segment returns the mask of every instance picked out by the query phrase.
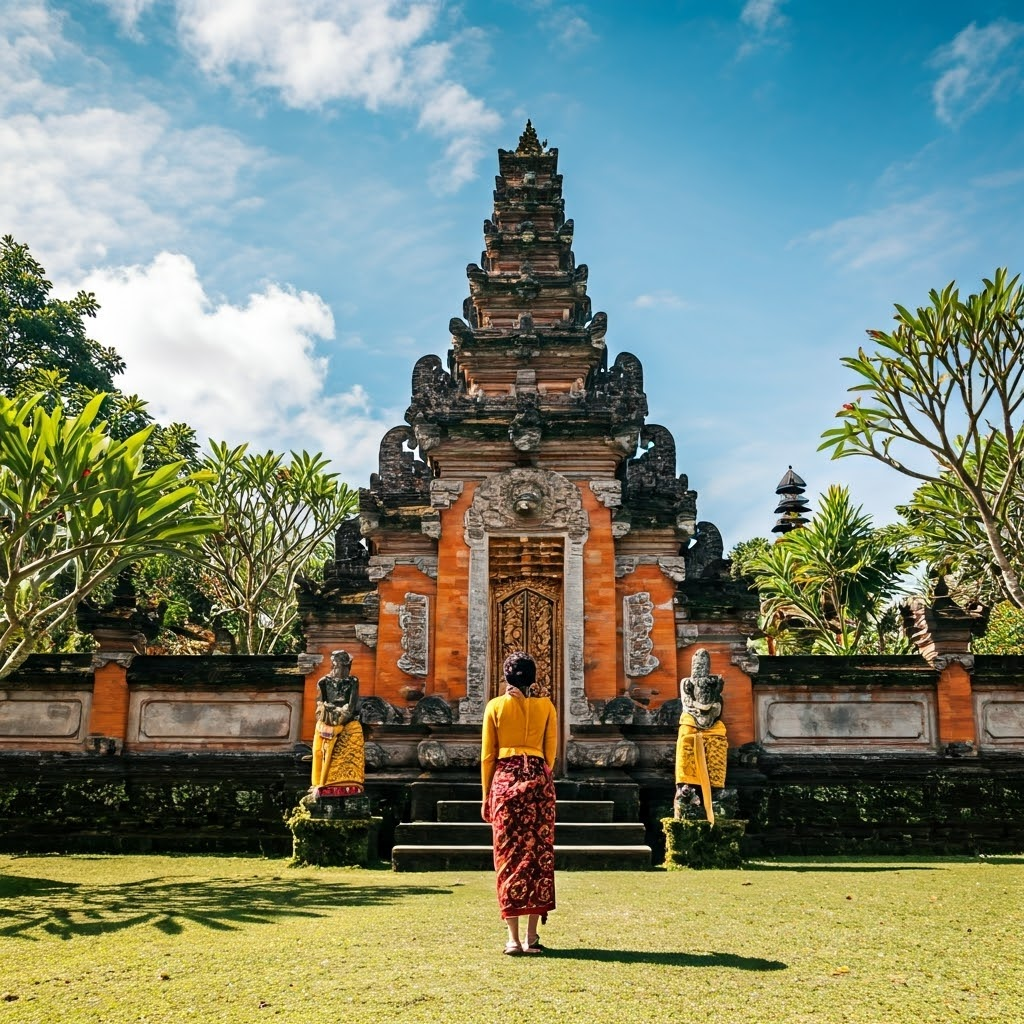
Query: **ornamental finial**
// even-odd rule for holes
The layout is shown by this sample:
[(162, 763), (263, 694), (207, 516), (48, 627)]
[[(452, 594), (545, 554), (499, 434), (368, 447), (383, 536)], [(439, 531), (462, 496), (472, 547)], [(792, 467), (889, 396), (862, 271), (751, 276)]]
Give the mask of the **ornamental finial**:
[(516, 152), (516, 156), (533, 156), (542, 154), (547, 141), (541, 143), (531, 122), (528, 118), (525, 129), (519, 140)]

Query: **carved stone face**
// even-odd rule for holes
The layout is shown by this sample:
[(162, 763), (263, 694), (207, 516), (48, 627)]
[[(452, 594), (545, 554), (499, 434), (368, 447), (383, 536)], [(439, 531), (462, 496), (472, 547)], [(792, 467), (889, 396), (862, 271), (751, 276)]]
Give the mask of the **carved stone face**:
[(541, 501), (540, 496), (532, 491), (523, 491), (516, 495), (514, 501), (514, 507), (516, 512), (521, 515), (531, 515), (535, 513), (540, 506)]
[(333, 651), (331, 657), (332, 667), (336, 674), (342, 676), (348, 675), (352, 663), (352, 659), (348, 652), (343, 650)]

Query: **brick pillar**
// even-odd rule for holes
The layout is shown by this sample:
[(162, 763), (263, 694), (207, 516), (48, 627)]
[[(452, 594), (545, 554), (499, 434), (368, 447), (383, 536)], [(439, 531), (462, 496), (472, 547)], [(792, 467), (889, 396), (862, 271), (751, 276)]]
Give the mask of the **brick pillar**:
[(939, 741), (949, 750), (962, 754), (976, 751), (977, 733), (972, 696), (971, 673), (974, 663), (973, 655), (969, 653), (971, 637), (985, 632), (989, 610), (979, 605), (963, 609), (950, 598), (944, 583), (940, 583), (930, 604), (921, 598), (915, 598), (903, 605), (901, 610), (905, 632), (931, 666), (939, 672), (936, 695)]
[(745, 581), (731, 579), (725, 571), (710, 576), (686, 580), (679, 585), (676, 598), (676, 627), (681, 675), (689, 675), (687, 650), (707, 649), (711, 661), (710, 671), (724, 679), (722, 720), (728, 731), (730, 748), (738, 748), (757, 739), (753, 694), (753, 678), (757, 670), (757, 657), (747, 649), (747, 640), (756, 634), (759, 602), (756, 594), (749, 590)]
[(88, 599), (82, 602), (76, 611), (76, 619), (79, 629), (92, 634), (99, 646), (93, 657), (93, 692), (87, 743), (89, 748), (99, 753), (114, 754), (122, 752), (128, 733), (130, 697), (127, 675), (129, 667), (136, 656), (146, 654), (147, 644), (158, 634), (164, 611), (156, 606), (140, 607), (130, 571), (124, 571), (117, 577), (112, 601), (101, 606)]

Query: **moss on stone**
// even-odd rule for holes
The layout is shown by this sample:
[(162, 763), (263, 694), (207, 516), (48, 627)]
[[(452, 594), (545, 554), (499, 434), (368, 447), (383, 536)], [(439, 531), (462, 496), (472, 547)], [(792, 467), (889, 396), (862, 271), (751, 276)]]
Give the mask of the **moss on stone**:
[(666, 846), (664, 866), (670, 869), (686, 867), (698, 869), (717, 868), (737, 868), (742, 866), (743, 860), (740, 850), (740, 844), (747, 822), (734, 819), (719, 820), (712, 826), (708, 821), (662, 818), (662, 824), (666, 839)]
[(314, 818), (306, 807), (299, 805), (285, 821), (294, 836), (292, 865), (329, 867), (366, 865), (370, 859), (371, 837), (374, 833), (375, 823), (373, 818)]

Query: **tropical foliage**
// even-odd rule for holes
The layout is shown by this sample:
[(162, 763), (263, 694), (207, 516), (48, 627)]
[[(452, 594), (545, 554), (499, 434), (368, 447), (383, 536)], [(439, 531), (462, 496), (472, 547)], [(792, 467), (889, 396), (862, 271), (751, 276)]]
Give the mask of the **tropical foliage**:
[(36, 398), (20, 401), (0, 396), (0, 678), (10, 673), (37, 648), (47, 633), (67, 620), (79, 602), (132, 562), (155, 554), (196, 551), (203, 537), (214, 529), (216, 522), (191, 509), (202, 475), (185, 475), (182, 461), (150, 469), (144, 465), (143, 449), (151, 431), (148, 427), (122, 440), (113, 438), (98, 414), (105, 396), (93, 397), (79, 414), (66, 414), (61, 405), (47, 411)]
[(199, 486), (199, 501), (202, 509), (218, 519), (218, 530), (204, 539), (200, 588), (209, 599), (211, 615), (231, 633), (235, 651), (247, 654), (270, 653), (291, 645), (297, 618), (296, 576), (356, 507), (357, 494), (326, 469), (327, 461), (321, 454), (292, 453), (289, 461), (277, 453), (251, 454), (245, 444), (231, 449), (227, 444), (213, 442), (210, 453), (200, 461), (205, 475)]
[(79, 291), (71, 300), (51, 297), (52, 285), (27, 246), (6, 235), (0, 239), (0, 392), (12, 398), (33, 398), (50, 411), (60, 404), (67, 414), (81, 412), (95, 396), (103, 394), (100, 411), (111, 437), (124, 440), (149, 426), (145, 449), (145, 463), (151, 467), (184, 459), (192, 466), (199, 450), (193, 429), (180, 422), (163, 428), (146, 411), (146, 403), (137, 396), (121, 393), (114, 382), (126, 366), (114, 348), (105, 347), (87, 335), (86, 320), (95, 317), (100, 307), (94, 293)]
[(779, 541), (749, 555), (745, 567), (761, 597), (762, 627), (777, 654), (802, 652), (843, 655), (890, 652), (895, 648), (907, 649), (906, 641), (899, 641), (893, 599), (902, 592), (902, 581), (914, 558), (892, 538), (890, 530), (872, 528), (870, 517), (852, 505), (846, 488), (832, 485), (821, 499), (818, 510), (808, 525), (785, 534)]
[(863, 348), (842, 362), (860, 378), (849, 390), (859, 396), (836, 413), (843, 424), (824, 433), (821, 447), (837, 458), (858, 454), (873, 458), (922, 483), (907, 510), (908, 523), (924, 551), (944, 570), (956, 565), (964, 572), (986, 573), (1011, 603), (1024, 609), (1024, 592), (1020, 572), (1024, 557), (1019, 526), (1022, 501), (1024, 462), (1021, 407), (1024, 402), (1024, 285), (1000, 268), (978, 293), (962, 299), (954, 283), (929, 294), (930, 303), (915, 312), (897, 304), (895, 331), (867, 331), (880, 348), (869, 356)]

